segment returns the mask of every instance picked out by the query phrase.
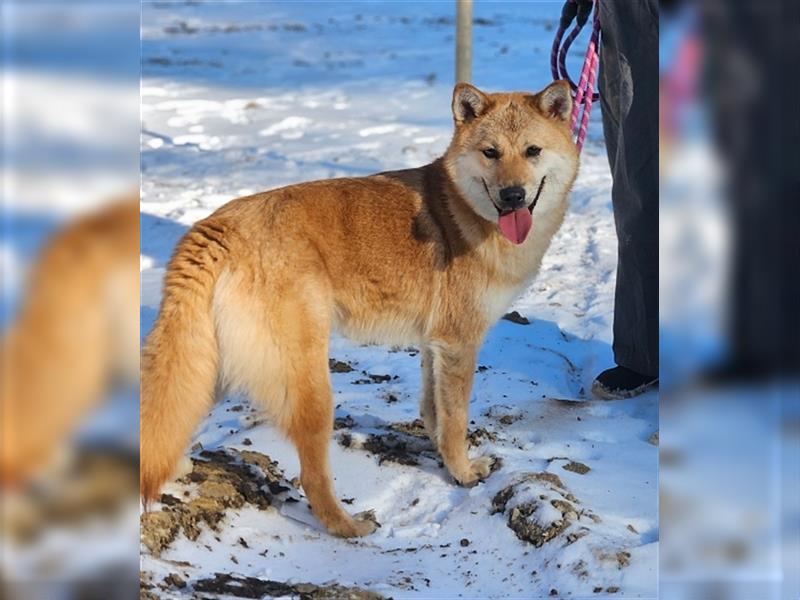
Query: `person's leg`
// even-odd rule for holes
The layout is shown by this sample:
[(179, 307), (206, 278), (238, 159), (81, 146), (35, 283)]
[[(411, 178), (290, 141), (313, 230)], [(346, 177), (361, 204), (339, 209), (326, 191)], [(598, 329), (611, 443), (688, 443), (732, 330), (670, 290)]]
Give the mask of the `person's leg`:
[(604, 134), (613, 181), (612, 198), (618, 241), (618, 264), (615, 297), (613, 350), (616, 364), (623, 369), (602, 373), (593, 389), (597, 392), (621, 390), (625, 396), (640, 391), (656, 379), (658, 372), (658, 46), (658, 7), (655, 0), (604, 0), (599, 3), (602, 34), (599, 78)]

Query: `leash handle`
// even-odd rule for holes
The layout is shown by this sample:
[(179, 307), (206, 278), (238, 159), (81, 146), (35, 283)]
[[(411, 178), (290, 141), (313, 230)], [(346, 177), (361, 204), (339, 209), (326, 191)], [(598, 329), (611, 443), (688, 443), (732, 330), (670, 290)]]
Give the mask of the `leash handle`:
[(554, 81), (566, 78), (562, 76), (559, 66), (559, 50), (564, 33), (566, 28), (560, 25), (556, 33), (551, 50), (550, 62), (551, 68), (551, 73)]
[[(579, 152), (582, 150), (587, 133), (592, 103), (599, 99), (599, 94), (594, 91), (599, 61), (598, 53), (600, 32), (599, 9), (599, 0), (588, 2), (580, 2), (576, 0), (567, 0), (563, 8), (559, 25), (551, 51), (551, 69), (554, 79), (566, 79), (575, 93), (571, 118), (571, 129), (576, 137), (575, 142)], [(594, 9), (591, 38), (585, 56), (578, 83), (576, 84), (569, 78), (565, 62), (568, 51), (587, 21), (592, 9)], [(564, 34), (574, 19), (576, 24), (564, 41)]]
[(559, 52), (558, 60), (562, 78), (567, 80), (572, 89), (573, 93), (577, 92), (578, 87), (569, 76), (566, 66), (566, 57), (571, 46), (582, 30), (582, 26), (576, 23), (575, 27), (571, 31), (564, 42)]
[[(587, 21), (594, 5), (595, 0), (588, 1), (584, 0), (566, 0), (563, 7), (558, 27), (551, 50), (551, 73), (554, 80), (565, 80), (569, 83), (573, 93), (577, 93), (578, 85), (570, 77), (566, 67), (566, 57), (572, 44), (579, 35)], [(569, 28), (573, 21), (576, 23), (564, 40), (564, 35)], [(594, 92), (593, 101), (599, 100), (599, 94)]]
[(573, 0), (567, 0), (563, 5), (559, 24), (551, 50), (551, 74), (555, 80), (564, 79), (568, 79), (564, 65), (559, 59), (559, 51), (563, 38), (564, 34), (577, 15), (578, 11), (578, 4)]

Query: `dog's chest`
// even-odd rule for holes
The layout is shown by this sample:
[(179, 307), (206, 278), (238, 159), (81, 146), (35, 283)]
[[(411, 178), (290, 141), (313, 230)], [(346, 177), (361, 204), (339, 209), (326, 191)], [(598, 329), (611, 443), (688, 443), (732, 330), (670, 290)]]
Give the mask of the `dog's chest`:
[(524, 283), (519, 284), (501, 283), (491, 283), (487, 288), (485, 293), (479, 304), (484, 316), (489, 323), (493, 323), (506, 313), (509, 307), (525, 286)]
[(484, 269), (485, 285), (481, 291), (481, 296), (477, 300), (477, 304), (483, 315), (489, 323), (493, 323), (506, 313), (513, 301), (526, 289), (537, 273), (541, 260), (541, 254), (537, 252), (538, 248), (530, 248), (523, 252), (518, 251), (514, 252), (498, 252), (488, 257), (484, 256), (482, 263)]

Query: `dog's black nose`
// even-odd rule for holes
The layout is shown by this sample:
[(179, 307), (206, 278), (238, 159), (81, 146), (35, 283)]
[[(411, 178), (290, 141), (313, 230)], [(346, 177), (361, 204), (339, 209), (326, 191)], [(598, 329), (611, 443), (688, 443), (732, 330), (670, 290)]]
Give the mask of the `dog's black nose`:
[(509, 187), (501, 189), (499, 193), (501, 202), (502, 202), (505, 208), (516, 210), (523, 207), (526, 193), (524, 188), (517, 186)]

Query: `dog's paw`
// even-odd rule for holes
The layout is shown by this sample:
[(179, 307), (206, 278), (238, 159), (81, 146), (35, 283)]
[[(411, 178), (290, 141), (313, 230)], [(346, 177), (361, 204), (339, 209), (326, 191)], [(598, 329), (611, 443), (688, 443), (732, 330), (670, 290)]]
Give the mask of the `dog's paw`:
[(470, 461), (468, 469), (462, 474), (454, 475), (459, 484), (465, 487), (471, 487), (488, 477), (492, 471), (492, 467), (495, 462), (495, 458), (491, 456), (483, 456)]
[(377, 522), (374, 511), (365, 511), (355, 515), (346, 521), (331, 529), (332, 534), (342, 537), (362, 537), (372, 533), (381, 525)]
[(382, 525), (377, 520), (374, 511), (370, 510), (368, 511), (364, 511), (354, 515), (354, 520), (356, 528), (355, 537), (359, 537), (369, 535)]

